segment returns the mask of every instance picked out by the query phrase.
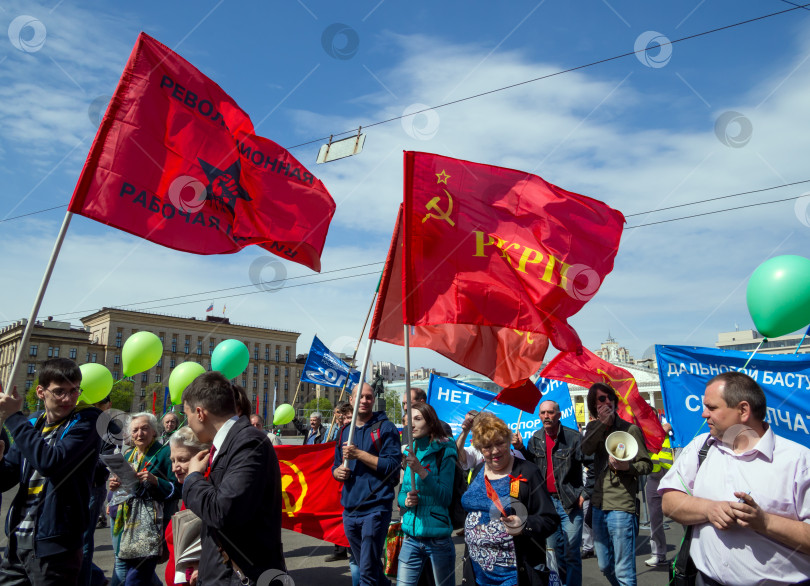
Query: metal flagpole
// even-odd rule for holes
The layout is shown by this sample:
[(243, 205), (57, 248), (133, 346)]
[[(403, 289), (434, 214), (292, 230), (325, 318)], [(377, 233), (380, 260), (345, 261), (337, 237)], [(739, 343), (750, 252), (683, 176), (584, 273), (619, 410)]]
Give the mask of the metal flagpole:
[(810, 326), (808, 326), (808, 327), (800, 341), (796, 348), (793, 355), (797, 354), (805, 339), (810, 331)]
[(43, 298), (69, 225), (73, 215), (69, 210), (66, 214), (59, 232), (38, 292), (36, 297), (27, 323), (18, 346), (17, 353), (6, 385), (3, 391), (7, 393), (11, 392), (13, 382), (16, 376), (21, 363), (23, 354), (30, 340), (33, 330), (37, 315), (40, 309)]
[[(403, 340), (405, 352), (405, 368), (406, 372), (405, 387), (406, 409), (408, 425), (403, 428), (406, 432), (407, 442), (412, 455), (416, 456), (415, 444), (413, 436), (412, 419), (412, 403), (411, 398), (410, 375), (409, 337), (409, 325), (404, 324), (404, 336)], [(411, 490), (415, 490), (415, 473), (411, 467)]]
[[(353, 445), (353, 440), (359, 408), (359, 391), (353, 404), (353, 413), (346, 446), (347, 445)], [(372, 340), (368, 339), (367, 345), (360, 374), (359, 390), (361, 390), (364, 383), (370, 355)], [(344, 457), (343, 466), (348, 468), (348, 460)]]

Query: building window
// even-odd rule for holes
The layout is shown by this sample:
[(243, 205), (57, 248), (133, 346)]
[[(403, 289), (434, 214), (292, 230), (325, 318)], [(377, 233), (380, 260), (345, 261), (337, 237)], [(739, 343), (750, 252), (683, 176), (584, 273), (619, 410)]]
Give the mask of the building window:
[(277, 365), (275, 368), (275, 376), (278, 377), (279, 375), (279, 368)]
[(61, 347), (57, 346), (55, 347), (54, 348), (54, 352), (53, 356), (55, 357), (59, 357), (60, 349), (60, 348)]
[(148, 383), (148, 373), (142, 373), (141, 379), (142, 383)]
[(200, 356), (202, 355), (202, 341), (200, 340), (198, 340), (196, 351), (197, 355)]
[(119, 372), (118, 370), (114, 370), (113, 373), (113, 378), (117, 380), (118, 378), (119, 380)]
[(287, 377), (289, 376), (289, 368), (285, 367), (284, 372), (284, 376)]
[(264, 368), (264, 374), (265, 376), (269, 375), (269, 368), (270, 367), (266, 366)]
[(256, 346), (254, 348), (254, 360), (258, 360), (259, 358), (259, 348), (260, 347)]
[(275, 360), (277, 363), (280, 359), (280, 350), (277, 346), (275, 352)]
[(269, 360), (270, 358), (270, 351), (268, 346), (266, 346), (265, 349), (265, 353), (264, 358), (265, 360)]
[(147, 403), (143, 402), (140, 404), (139, 411), (141, 411), (142, 412), (146, 410), (146, 404)]
[(53, 347), (51, 346), (48, 347), (47, 356), (48, 358), (52, 358), (53, 356)]
[(35, 374), (36, 370), (36, 366), (35, 363), (29, 363), (27, 373), (30, 374)]
[(164, 335), (161, 333), (159, 336), (159, 340), (160, 340), (162, 346), (164, 343)]
[(162, 367), (162, 359), (163, 358), (159, 359), (156, 366), (158, 367)]
[(145, 389), (143, 389), (140, 391), (140, 395), (143, 399), (146, 395), (146, 393)]
[(70, 358), (75, 360), (77, 356), (77, 348), (71, 348), (69, 351), (69, 356)]
[(175, 337), (172, 338), (171, 351), (173, 353), (177, 351), (177, 338)]
[(92, 353), (90, 361), (94, 363), (97, 362), (97, 355), (96, 353)]
[(116, 334), (115, 348), (121, 348), (122, 346), (122, 333), (123, 332), (119, 331)]
[(258, 388), (258, 382), (255, 378), (253, 381), (253, 388), (256, 389)]
[(213, 353), (215, 346), (215, 341), (212, 337), (209, 342), (208, 354), (209, 356)]
[(257, 395), (255, 392), (252, 396), (252, 401), (255, 403), (257, 399)]
[(33, 343), (30, 347), (29, 354), (31, 356), (37, 356), (38, 349), (38, 345), (34, 344)]
[(25, 385), (25, 387), (26, 391), (30, 390), (30, 389), (33, 385), (33, 380), (26, 380)]
[(176, 366), (176, 360), (173, 356), (171, 359), (170, 357), (170, 368), (175, 368)]
[(289, 388), (289, 384), (288, 381), (285, 380), (284, 385), (284, 389), (286, 392)]
[(185, 354), (189, 354), (189, 342), (190, 341), (186, 340), (184, 346), (184, 352)]
[(289, 363), (290, 361), (290, 352), (289, 348), (286, 348), (285, 353), (285, 362)]
[(86, 354), (86, 358), (85, 362), (90, 362), (90, 356), (91, 356), (89, 352)]
[(266, 391), (267, 390), (269, 385), (268, 386), (268, 381), (264, 381), (263, 387)]
[(243, 378), (241, 380), (241, 385), (242, 387), (246, 387), (246, 380), (247, 379)]
[(161, 381), (161, 374), (159, 373), (158, 372), (155, 376), (155, 382), (160, 383)]
[(258, 373), (258, 364), (254, 364), (253, 373), (255, 375), (259, 374)]
[(113, 364), (116, 365), (120, 364), (120, 355), (114, 355), (114, 359)]

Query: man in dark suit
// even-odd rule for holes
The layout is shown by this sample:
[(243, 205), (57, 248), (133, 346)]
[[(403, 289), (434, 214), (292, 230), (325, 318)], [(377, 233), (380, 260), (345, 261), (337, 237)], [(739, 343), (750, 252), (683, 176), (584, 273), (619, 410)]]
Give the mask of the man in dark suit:
[(212, 442), (211, 452), (202, 452), (192, 459), (183, 487), (183, 499), (187, 507), (202, 519), (202, 551), (199, 574), (202, 586), (240, 584), (272, 583), (273, 578), (283, 576), (286, 569), (281, 542), (281, 491), (279, 463), (265, 433), (251, 426), (246, 416), (237, 416), (232, 384), (218, 372), (208, 372), (197, 377), (183, 392), (183, 402), (189, 425), (202, 443)]

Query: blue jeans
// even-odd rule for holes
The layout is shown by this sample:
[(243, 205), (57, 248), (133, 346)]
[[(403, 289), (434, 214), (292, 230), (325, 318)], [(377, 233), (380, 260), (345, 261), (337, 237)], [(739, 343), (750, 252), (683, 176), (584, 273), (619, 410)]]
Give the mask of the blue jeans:
[(391, 510), (383, 511), (377, 511), (358, 516), (343, 516), (344, 530), (351, 547), (352, 553), (360, 572), (360, 586), (389, 586), (390, 582), (384, 574), (382, 558), (385, 541), (392, 514)]
[(106, 487), (104, 485), (97, 487), (91, 487), (89, 506), (90, 515), (89, 526), (84, 534), (83, 541), (83, 559), (78, 581), (79, 586), (89, 586), (97, 584), (103, 584), (105, 580), (104, 573), (93, 563), (94, 545), (94, 535), (96, 530), (96, 526), (106, 498)]
[(435, 586), (455, 586), (455, 546), (450, 536), (438, 538), (416, 538), (405, 535), (399, 556), (397, 575), (397, 586), (416, 586), (419, 582), (419, 578), (427, 559), (431, 562)]
[(552, 496), (552, 501), (561, 520), (561, 524), (553, 534), (547, 538), (547, 547), (554, 549), (557, 562), (560, 579), (565, 586), (582, 586), (582, 564), (580, 547), (582, 542), (583, 510), (578, 508), (569, 513), (566, 512), (559, 498)]
[(600, 570), (613, 586), (636, 586), (635, 544), (638, 531), (638, 519), (635, 514), (621, 511), (605, 511), (593, 506), (593, 520), (594, 544)]
[(154, 578), (156, 578), (155, 570), (158, 562), (158, 557), (150, 557), (146, 558), (140, 558), (120, 560), (126, 568), (125, 586), (151, 586), (154, 582)]

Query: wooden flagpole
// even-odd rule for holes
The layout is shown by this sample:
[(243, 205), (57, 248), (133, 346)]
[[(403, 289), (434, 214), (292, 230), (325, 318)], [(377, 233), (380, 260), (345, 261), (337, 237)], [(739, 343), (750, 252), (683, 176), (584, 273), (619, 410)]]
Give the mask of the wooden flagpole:
[[(353, 413), (347, 441), (347, 445), (353, 445), (353, 438), (356, 427), (356, 422), (359, 410), (359, 392), (355, 399), (353, 407)], [(360, 380), (359, 387), (361, 388), (365, 381), (365, 377), (368, 365), (371, 349), (372, 340), (368, 339), (367, 345), (360, 374)], [(344, 457), (343, 466), (348, 468), (348, 460)]]
[(13, 382), (21, 364), (23, 354), (30, 340), (38, 313), (57, 258), (64, 240), (69, 225), (73, 215), (69, 210), (66, 214), (59, 232), (44, 275), (30, 314), (28, 321), (21, 337), (13, 365), (5, 387), (2, 392), (11, 393)]

